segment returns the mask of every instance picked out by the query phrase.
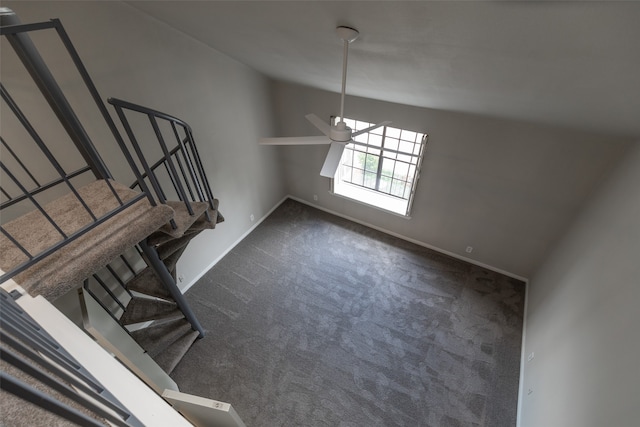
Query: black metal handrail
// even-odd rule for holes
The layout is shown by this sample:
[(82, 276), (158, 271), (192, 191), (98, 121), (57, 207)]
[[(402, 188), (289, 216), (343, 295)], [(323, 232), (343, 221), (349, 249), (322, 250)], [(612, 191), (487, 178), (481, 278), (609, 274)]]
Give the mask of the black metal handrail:
[[(31, 253), (13, 235), (8, 224), (0, 224), (0, 236), (24, 254), (26, 260), (17, 266), (12, 266), (0, 278), (1, 283), (18, 274), (144, 198), (153, 206), (167, 202), (167, 192), (172, 187), (178, 199), (184, 203), (188, 212), (194, 216), (193, 202), (207, 202), (213, 212), (217, 207), (189, 126), (183, 121), (160, 112), (119, 100), (111, 100), (129, 138), (129, 145), (125, 142), (60, 21), (56, 19), (40, 23), (23, 25), (11, 11), (3, 7), (0, 11), (0, 34), (7, 39), (27, 72), (31, 77), (85, 163), (70, 172), (63, 167), (56, 157), (63, 154), (52, 152), (3, 85), (2, 101), (7, 104), (18, 122), (55, 173), (56, 177), (41, 179), (40, 172), (17, 155), (13, 138), (2, 137), (1, 146), (10, 154), (0, 162), (3, 179), (0, 188), (0, 210), (24, 203), (32, 210), (40, 213), (45, 220), (60, 235), (60, 240), (38, 253)], [(29, 31), (43, 31), (54, 28), (57, 34), (124, 156), (136, 180), (135, 186), (142, 192), (127, 201), (122, 201), (111, 182), (112, 176), (53, 76), (28, 35)], [(92, 219), (77, 230), (67, 231), (54, 220), (35, 196), (55, 188), (62, 189), (77, 199), (83, 212)], [(104, 180), (118, 206), (101, 216), (92, 211), (80, 195), (80, 190), (74, 179), (90, 171), (97, 180)], [(195, 330), (203, 336), (204, 332), (166, 268), (153, 248), (142, 240), (139, 245), (150, 265), (158, 274)], [(162, 153), (161, 159), (151, 164), (147, 160), (126, 117), (125, 110), (146, 114)], [(171, 184), (163, 188), (157, 174), (160, 167), (165, 169)], [(171, 131), (163, 133), (160, 124), (168, 121)], [(176, 229), (176, 223), (172, 218), (171, 225)], [(206, 210), (207, 219), (215, 221), (211, 218)]]
[[(164, 167), (178, 199), (184, 203), (190, 215), (194, 214), (192, 202), (206, 202), (212, 210), (215, 209), (213, 195), (199, 154), (197, 149), (191, 128), (187, 123), (180, 119), (159, 111), (115, 98), (109, 98), (108, 102), (113, 105), (122, 123), (133, 150), (137, 155), (143, 170), (138, 171), (142, 178), (148, 179), (158, 199), (164, 204), (167, 197), (156, 171), (159, 167)], [(126, 112), (136, 112), (146, 116), (152, 129), (162, 153), (159, 160), (150, 165), (147, 161), (142, 148), (127, 116)], [(162, 120), (170, 125), (171, 132), (162, 132), (159, 124)], [(207, 220), (212, 221), (207, 210)], [(136, 181), (131, 188), (140, 184)]]
[[(58, 400), (44, 390), (49, 389), (61, 394), (93, 414), (106, 420), (113, 425), (122, 426), (141, 427), (142, 423), (59, 344), (30, 316), (14, 300), (14, 296), (0, 288), (0, 307), (3, 314), (0, 318), (0, 359), (25, 374), (41, 386), (36, 388), (4, 372), (0, 372), (0, 388), (60, 416), (80, 425), (104, 425), (74, 408)], [(14, 295), (19, 298), (19, 294)]]
[[(141, 176), (135, 175), (141, 194), (125, 202), (120, 197), (111, 183), (112, 176), (49, 69), (31, 40), (28, 33), (32, 31), (45, 31), (53, 28), (58, 35), (109, 129), (129, 162), (134, 163), (116, 126), (80, 58), (59, 20), (55, 19), (35, 24), (21, 24), (15, 14), (4, 7), (0, 13), (0, 34), (7, 39), (19, 59), (68, 135), (76, 150), (82, 157), (85, 163), (68, 172), (57, 159), (62, 153), (55, 154), (40, 135), (4, 85), (0, 83), (0, 95), (18, 124), (29, 137), (34, 148), (47, 162), (47, 167), (30, 165), (16, 154), (16, 147), (30, 143), (24, 140), (12, 141), (0, 136), (1, 147), (6, 153), (0, 163), (2, 176), (0, 210), (5, 218), (9, 217), (4, 210), (20, 203), (26, 204), (27, 210), (38, 210), (42, 216), (59, 234), (60, 241), (37, 253), (31, 253), (4, 227), (0, 225), (0, 232), (7, 240), (24, 254), (27, 260), (16, 266), (5, 267), (6, 272), (0, 278), (1, 283), (13, 277), (54, 252), (146, 197), (153, 207), (156, 203)], [(54, 191), (58, 194), (72, 193), (90, 220), (86, 225), (74, 231), (64, 231), (46, 211), (36, 196), (48, 190)], [(90, 172), (97, 179), (104, 181), (117, 207), (103, 215), (99, 215), (90, 208), (79, 193), (79, 187), (74, 179)], [(52, 173), (57, 176), (45, 179), (45, 184), (39, 176)]]

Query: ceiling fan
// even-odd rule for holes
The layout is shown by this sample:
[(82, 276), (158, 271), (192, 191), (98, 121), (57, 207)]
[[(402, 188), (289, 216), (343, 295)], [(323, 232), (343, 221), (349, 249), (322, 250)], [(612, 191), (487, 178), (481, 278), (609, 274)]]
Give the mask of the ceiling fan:
[(321, 176), (333, 178), (339, 165), (341, 157), (346, 145), (353, 141), (352, 138), (365, 133), (382, 126), (390, 124), (392, 122), (383, 122), (365, 129), (355, 132), (344, 123), (344, 103), (346, 83), (348, 48), (349, 43), (355, 41), (359, 35), (358, 31), (352, 28), (339, 25), (336, 29), (337, 36), (342, 39), (344, 44), (341, 100), (340, 109), (340, 121), (334, 125), (330, 125), (314, 114), (309, 114), (304, 117), (319, 129), (326, 136), (292, 137), (268, 138), (260, 138), (259, 143), (265, 145), (307, 145), (330, 144), (330, 148), (320, 173)]

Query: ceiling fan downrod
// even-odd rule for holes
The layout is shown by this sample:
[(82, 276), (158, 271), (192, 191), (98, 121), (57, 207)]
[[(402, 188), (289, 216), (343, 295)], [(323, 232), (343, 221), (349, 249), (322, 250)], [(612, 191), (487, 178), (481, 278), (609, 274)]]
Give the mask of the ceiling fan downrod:
[(340, 121), (334, 125), (328, 124), (314, 114), (308, 114), (304, 117), (325, 135), (323, 136), (264, 138), (259, 139), (259, 144), (276, 145), (304, 145), (331, 144), (319, 175), (330, 178), (334, 178), (340, 163), (341, 157), (346, 145), (354, 141), (353, 138), (377, 128), (392, 123), (387, 121), (354, 132), (348, 127), (344, 121), (344, 102), (346, 90), (346, 82), (348, 51), (348, 45), (359, 37), (359, 32), (353, 28), (342, 26), (336, 27), (336, 32), (340, 39), (344, 41), (343, 60), (343, 69), (340, 114)]
[(359, 37), (359, 32), (355, 29), (349, 27), (343, 26), (338, 26), (336, 29), (337, 36), (342, 39), (344, 47), (343, 50), (343, 61), (342, 84), (341, 96), (340, 115), (340, 122), (344, 122), (344, 102), (346, 87), (347, 68), (348, 54), (348, 45)]

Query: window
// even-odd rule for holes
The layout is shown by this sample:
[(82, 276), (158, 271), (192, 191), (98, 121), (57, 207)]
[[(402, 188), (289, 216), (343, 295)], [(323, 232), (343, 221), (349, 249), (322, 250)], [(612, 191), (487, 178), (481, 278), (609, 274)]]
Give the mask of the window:
[[(409, 215), (428, 135), (388, 126), (384, 126), (355, 137), (353, 142), (347, 145), (343, 153), (340, 166), (333, 181), (333, 193), (405, 216)], [(355, 132), (374, 125), (370, 123), (344, 118), (345, 123)]]

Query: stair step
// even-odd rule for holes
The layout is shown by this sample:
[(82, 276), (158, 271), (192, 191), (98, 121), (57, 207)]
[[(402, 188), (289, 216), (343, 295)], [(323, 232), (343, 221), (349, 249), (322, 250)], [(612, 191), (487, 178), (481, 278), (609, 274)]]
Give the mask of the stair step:
[[(31, 295), (41, 295), (51, 301), (63, 295), (110, 262), (126, 250), (153, 233), (173, 216), (173, 211), (169, 206), (161, 205), (152, 207), (145, 198), (107, 220), (59, 249), (13, 278)], [(59, 243), (61, 235), (38, 209), (3, 224), (3, 229), (33, 255)], [(76, 190), (93, 213), (99, 217), (120, 206), (110, 190), (115, 190), (121, 200), (126, 202), (140, 194), (115, 181), (99, 180)], [(69, 193), (45, 205), (43, 209), (62, 229), (67, 235), (80, 231), (92, 221), (84, 206), (73, 193)], [(29, 260), (27, 256), (2, 233), (0, 233), (0, 269), (6, 272)]]
[(187, 246), (191, 239), (193, 239), (197, 234), (197, 232), (187, 231), (182, 237), (169, 241), (160, 245), (156, 248), (159, 256), (162, 261), (180, 249)]
[(121, 325), (126, 325), (149, 321), (157, 319), (166, 319), (172, 317), (179, 317), (183, 315), (177, 305), (173, 302), (158, 300), (154, 300), (146, 298), (134, 297), (129, 303), (126, 308), (126, 311), (120, 319)]
[(195, 221), (189, 229), (190, 231), (199, 232), (208, 229), (214, 229), (217, 223), (216, 221), (217, 217), (215, 211), (212, 215), (210, 211), (209, 211), (212, 219), (213, 220), (209, 221), (204, 213), (197, 221)]
[(215, 219), (216, 223), (220, 223), (225, 221), (225, 219), (218, 209), (219, 202), (218, 199), (214, 199), (215, 215)]
[[(206, 229), (214, 229), (218, 223), (223, 222), (225, 217), (217, 210), (219, 202), (216, 198), (212, 202), (214, 209), (209, 208), (195, 220), (185, 233), (191, 231), (195, 233)], [(150, 236), (147, 242), (150, 245), (161, 245), (174, 239), (175, 237), (163, 231), (159, 231)], [(208, 211), (211, 221), (208, 220), (206, 214)]]
[(128, 290), (160, 298), (168, 299), (172, 298), (170, 293), (163, 284), (152, 268), (149, 267), (144, 270), (136, 277), (129, 282), (126, 286)]
[(141, 347), (145, 349), (150, 357), (154, 358), (181, 337), (189, 332), (193, 330), (190, 323), (184, 318), (183, 318), (157, 324), (153, 324), (146, 328), (134, 331), (131, 335)]
[(185, 246), (163, 260), (164, 264), (166, 265), (167, 269), (172, 275), (174, 271), (175, 271), (177, 263), (185, 249), (186, 249), (186, 246)]
[(206, 215), (202, 215), (190, 228), (190, 230), (196, 230), (201, 231), (207, 229), (214, 229), (218, 223), (223, 222), (224, 218), (218, 210), (219, 201), (215, 198), (212, 203), (214, 207), (213, 209), (209, 208), (207, 212), (208, 212), (211, 221), (208, 220)]
[(177, 226), (176, 230), (168, 223), (158, 229), (157, 233), (162, 233), (177, 238), (181, 237), (189, 228), (208, 208), (208, 203), (204, 202), (191, 202), (192, 210), (193, 208), (194, 215), (190, 215), (184, 203), (180, 201), (167, 201), (167, 205), (171, 207), (174, 211), (174, 216), (173, 218)]
[(159, 366), (168, 374), (172, 372), (198, 337), (199, 333), (196, 331), (192, 331), (186, 333), (172, 344), (172, 345), (163, 351), (159, 356), (154, 359)]

